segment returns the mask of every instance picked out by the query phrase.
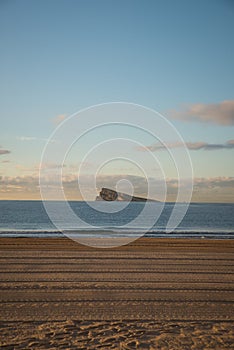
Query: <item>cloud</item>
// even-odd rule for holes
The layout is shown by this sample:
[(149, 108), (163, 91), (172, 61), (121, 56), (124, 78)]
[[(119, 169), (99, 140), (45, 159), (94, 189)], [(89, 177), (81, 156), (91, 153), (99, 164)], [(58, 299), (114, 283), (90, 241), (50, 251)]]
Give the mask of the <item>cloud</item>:
[[(229, 202), (233, 203), (234, 193), (234, 177), (211, 177), (209, 178), (194, 178), (193, 194), (192, 199), (193, 202), (218, 202), (220, 203)], [(172, 178), (167, 181), (167, 191), (168, 195), (167, 200), (172, 201), (176, 199), (178, 187), (177, 183)], [(186, 186), (186, 181), (182, 181), (182, 186)]]
[(59, 169), (66, 167), (66, 164), (49, 163), (48, 163), (40, 163), (37, 167), (36, 165), (36, 169), (46, 170)]
[(232, 146), (234, 145), (234, 140), (230, 140), (226, 143)]
[(37, 139), (36, 137), (21, 136), (17, 138), (21, 141), (33, 141)]
[(168, 113), (172, 118), (181, 120), (190, 121), (197, 121), (209, 123), (213, 123), (221, 125), (234, 125), (234, 100), (226, 100), (220, 103), (212, 104), (203, 104), (201, 103), (193, 104), (189, 106), (183, 110), (179, 111), (173, 110)]
[(0, 193), (11, 192), (11, 191), (16, 189), (17, 187), (17, 192), (28, 192), (34, 190), (36, 190), (38, 186), (38, 178), (33, 176), (11, 176), (13, 177), (7, 176), (0, 176)]
[(11, 153), (9, 150), (4, 149), (0, 149), (0, 155), (3, 155)]
[(196, 178), (194, 181), (194, 186), (198, 188), (205, 188), (203, 189), (212, 188), (230, 188), (234, 189), (234, 177), (215, 177), (213, 178)]
[[(201, 189), (210, 189), (221, 188), (221, 189), (228, 188), (232, 188), (234, 191), (234, 177), (223, 177), (219, 176), (221, 177), (206, 177), (208, 178), (200, 177), (194, 178), (194, 188)], [(178, 180), (175, 178), (168, 178), (166, 181), (168, 189), (169, 188), (177, 188), (178, 186)], [(187, 184), (187, 180), (186, 179), (182, 179), (181, 184), (184, 188)]]
[[(233, 202), (234, 194), (234, 177), (214, 177), (210, 178), (194, 178), (194, 184), (193, 201), (210, 202)], [(25, 176), (0, 176), (0, 198), (23, 199), (40, 199), (39, 184), (39, 179), (37, 175)], [(148, 188), (146, 179), (143, 177), (131, 175), (115, 174), (117, 175), (102, 175), (97, 178), (97, 185), (101, 190), (101, 187), (107, 187), (115, 189), (116, 183), (122, 179), (127, 179), (132, 183), (135, 195), (146, 196)], [(82, 197), (79, 191), (78, 184), (80, 180), (76, 175), (67, 175), (63, 177), (63, 187), (67, 198), (82, 200)], [(178, 188), (178, 178), (166, 178), (167, 194), (167, 201), (175, 201), (177, 196)], [(156, 199), (160, 192), (159, 190), (165, 180), (156, 178), (151, 181), (153, 186)], [(93, 193), (90, 189), (88, 178), (89, 174), (82, 179), (82, 185), (87, 184), (87, 192), (89, 195), (89, 200), (94, 200), (97, 193)], [(50, 188), (55, 186), (53, 177), (46, 182)], [(182, 178), (181, 183), (182, 188), (186, 188), (187, 184), (187, 180)]]
[(229, 149), (234, 149), (234, 140), (230, 140), (225, 143), (221, 144), (211, 144), (203, 142), (188, 142), (184, 143), (180, 142), (174, 142), (168, 143), (164, 145), (160, 143), (159, 142), (148, 146), (143, 146), (137, 147), (138, 150), (143, 152), (149, 150), (153, 152), (163, 150), (175, 148), (181, 148), (186, 146), (189, 150), (194, 150), (192, 151), (199, 150), (208, 150)]
[(53, 123), (57, 125), (61, 123), (67, 116), (65, 114), (61, 114), (52, 119)]
[[(49, 140), (46, 138), (40, 138), (32, 136), (19, 136), (16, 138), (20, 141), (26, 142), (35, 141), (41, 141), (46, 142)], [(55, 140), (50, 140), (50, 142), (55, 142)]]

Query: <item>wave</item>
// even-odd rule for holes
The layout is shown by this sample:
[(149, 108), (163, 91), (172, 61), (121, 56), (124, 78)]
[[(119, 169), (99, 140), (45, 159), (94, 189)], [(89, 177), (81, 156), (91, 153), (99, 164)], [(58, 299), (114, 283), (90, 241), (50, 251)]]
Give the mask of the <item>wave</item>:
[(165, 237), (184, 238), (209, 238), (230, 239), (234, 239), (234, 231), (225, 229), (204, 229), (178, 228), (172, 231), (173, 232), (169, 232), (164, 228), (153, 228), (146, 232), (144, 228), (130, 228), (126, 229), (117, 227), (119, 228), (111, 226), (107, 227), (99, 227), (90, 229), (84, 228), (65, 230), (62, 232), (56, 229), (52, 230), (51, 229), (35, 230), (28, 229), (24, 230), (18, 229), (6, 229), (0, 230), (0, 238), (6, 237), (19, 238), (57, 238), (67, 236), (72, 238), (87, 237), (132, 237), (136, 236), (136, 238), (144, 235), (146, 237), (156, 237), (161, 238)]

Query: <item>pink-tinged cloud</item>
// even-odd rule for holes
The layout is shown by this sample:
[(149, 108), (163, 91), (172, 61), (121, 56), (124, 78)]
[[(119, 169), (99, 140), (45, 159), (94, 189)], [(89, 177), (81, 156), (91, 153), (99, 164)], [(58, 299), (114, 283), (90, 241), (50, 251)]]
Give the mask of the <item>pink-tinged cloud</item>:
[(233, 144), (234, 146), (234, 140), (230, 140), (226, 143), (232, 146)]
[(192, 151), (199, 150), (209, 150), (230, 149), (234, 149), (234, 140), (230, 140), (225, 143), (221, 144), (211, 144), (204, 142), (185, 142), (187, 143), (174, 142), (168, 143), (164, 145), (160, 143), (159, 142), (148, 146), (143, 146), (136, 148), (140, 151), (145, 151), (149, 150), (153, 152), (163, 150), (175, 148), (181, 148), (186, 146), (189, 150), (194, 150)]
[(179, 111), (175, 110), (170, 111), (169, 114), (173, 119), (176, 119), (188, 121), (197, 121), (209, 123), (213, 123), (221, 125), (234, 125), (234, 100), (226, 100), (220, 103), (212, 104), (203, 104), (201, 103), (193, 104), (189, 106), (183, 110)]
[(61, 123), (66, 117), (66, 115), (65, 114), (61, 114), (59, 115), (54, 118), (53, 119), (53, 123), (57, 125)]
[(0, 149), (0, 155), (3, 155), (11, 153), (9, 150), (4, 149)]

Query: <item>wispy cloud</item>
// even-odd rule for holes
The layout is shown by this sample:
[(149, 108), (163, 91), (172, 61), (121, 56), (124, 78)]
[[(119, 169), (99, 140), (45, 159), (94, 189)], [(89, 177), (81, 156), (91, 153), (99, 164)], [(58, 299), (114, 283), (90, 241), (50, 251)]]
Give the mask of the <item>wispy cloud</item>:
[(188, 142), (184, 143), (176, 142), (167, 143), (164, 145), (158, 142), (148, 146), (143, 146), (137, 147), (138, 150), (143, 152), (149, 150), (153, 152), (163, 150), (175, 148), (181, 148), (185, 146), (190, 150), (196, 151), (197, 150), (204, 150), (209, 151), (213, 150), (226, 149), (234, 149), (234, 140), (230, 140), (225, 143), (221, 144), (214, 144), (203, 142)]
[(57, 125), (61, 123), (67, 116), (66, 114), (61, 114), (52, 119), (53, 123)]
[(66, 167), (66, 164), (49, 163), (48, 163), (40, 163), (37, 167), (36, 165), (36, 169), (46, 170), (59, 169)]
[(213, 123), (221, 125), (234, 125), (234, 100), (226, 100), (219, 103), (213, 104), (205, 104), (199, 103), (190, 105), (186, 108), (180, 111), (176, 110), (169, 111), (169, 115), (173, 118), (188, 121), (198, 121), (202, 122)]
[(17, 139), (21, 141), (27, 141), (25, 142), (30, 141), (48, 141), (48, 139), (42, 137), (28, 136), (18, 136)]
[[(45, 142), (49, 140), (47, 138), (43, 138), (31, 136), (19, 136), (18, 135), (17, 140), (24, 142), (39, 141), (41, 141)], [(54, 142), (54, 140), (50, 140), (50, 142)]]
[(36, 140), (36, 137), (22, 136), (18, 136), (20, 137), (16, 137), (21, 141), (32, 141)]

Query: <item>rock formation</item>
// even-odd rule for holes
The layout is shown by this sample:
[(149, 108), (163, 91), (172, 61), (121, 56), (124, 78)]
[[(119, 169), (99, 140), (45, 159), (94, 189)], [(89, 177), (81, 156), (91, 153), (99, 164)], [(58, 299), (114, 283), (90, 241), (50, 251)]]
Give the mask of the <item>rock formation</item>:
[(142, 202), (151, 201), (158, 202), (155, 200), (139, 197), (133, 196), (120, 192), (118, 192), (114, 190), (106, 188), (102, 188), (102, 189), (100, 192), (99, 196), (96, 197), (96, 200), (99, 201), (105, 200), (106, 201), (127, 201)]

